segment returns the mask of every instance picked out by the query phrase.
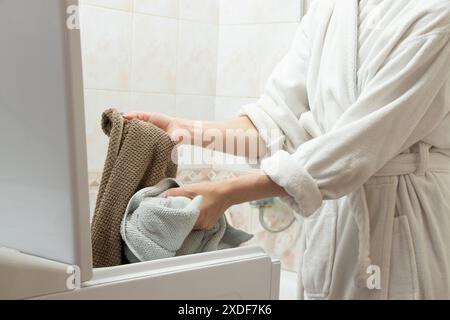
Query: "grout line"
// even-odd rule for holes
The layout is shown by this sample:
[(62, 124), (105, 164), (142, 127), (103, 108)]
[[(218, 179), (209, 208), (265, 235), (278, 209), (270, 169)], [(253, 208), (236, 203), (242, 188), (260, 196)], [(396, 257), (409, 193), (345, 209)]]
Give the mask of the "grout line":
[(88, 3), (84, 3), (79, 5), (81, 6), (79, 7), (85, 7), (94, 8), (105, 9), (109, 10), (122, 12), (127, 13), (133, 14), (133, 10), (129, 10), (118, 8), (109, 7), (100, 5), (96, 5)]
[(209, 25), (218, 25), (218, 23), (210, 21), (197, 20), (193, 19), (185, 18), (180, 18), (179, 15), (176, 17), (165, 15), (150, 13), (143, 12), (134, 10), (134, 2), (133, 0), (132, 10), (127, 10), (118, 8), (114, 8), (100, 5), (84, 4), (80, 5), (83, 7), (97, 8), (102, 9), (123, 12), (123, 13), (136, 14), (153, 17), (164, 18), (173, 20), (177, 20), (195, 23)]
[(84, 90), (89, 91), (101, 91), (108, 92), (135, 94), (159, 95), (174, 96), (183, 96), (206, 97), (216, 98), (243, 99), (259, 99), (259, 97), (257, 96), (246, 96), (228, 95), (230, 96), (222, 95), (201, 94), (181, 93), (173, 93), (155, 92), (139, 91), (133, 90), (111, 89), (96, 88), (90, 87), (85, 87)]
[(301, 22), (298, 20), (290, 20), (288, 21), (281, 21), (265, 22), (245, 23), (220, 23), (219, 25), (220, 27), (241, 26), (249, 26), (268, 25), (287, 24), (292, 24)]
[(217, 23), (204, 21), (196, 20), (187, 18), (171, 17), (162, 15), (152, 14), (140, 12), (134, 12), (134, 14), (136, 14), (145, 16), (162, 18), (180, 21), (188, 22), (206, 25), (217, 25)]
[(175, 20), (185, 21), (189, 22), (209, 25), (222, 26), (234, 26), (257, 25), (278, 24), (299, 23), (299, 20), (272, 21), (262, 22), (248, 22), (226, 23), (220, 23), (220, 14), (219, 17), (218, 22), (191, 19), (189, 18), (184, 18), (176, 17), (165, 15), (150, 13), (132, 10), (127, 10), (118, 8), (114, 8), (100, 5), (82, 4), (81, 6), (87, 7), (104, 9), (123, 12), (133, 14), (137, 14)]
[(219, 60), (221, 56), (220, 54), (222, 46), (221, 42), (222, 36), (221, 28), (222, 12), (222, 0), (217, 0), (218, 9), (217, 26), (217, 36), (216, 57), (216, 66), (215, 71), (216, 75), (215, 84), (215, 93), (214, 110), (213, 119), (217, 121), (218, 107), (218, 98), (217, 91), (218, 93), (219, 73)]
[[(179, 73), (178, 75), (179, 63), (180, 43), (180, 23), (181, 22), (177, 21), (177, 38), (176, 42), (175, 69), (175, 98), (174, 113), (177, 114), (178, 104), (178, 79)], [(180, 15), (180, 2), (181, 1), (177, 0), (177, 12), (178, 18)]]
[(136, 0), (132, 0), (132, 24), (131, 45), (131, 55), (130, 76), (130, 91), (128, 99), (129, 99), (128, 107), (129, 111), (131, 111), (131, 107), (134, 100), (134, 80), (135, 76), (134, 72), (134, 68), (135, 58), (134, 60), (135, 52), (136, 26), (136, 22), (134, 10), (135, 8), (135, 4)]
[(241, 98), (256, 98), (254, 97), (250, 97), (228, 96), (219, 96), (212, 94), (199, 94), (191, 93), (175, 92), (175, 93), (144, 91), (133, 90), (115, 89), (99, 88), (91, 87), (84, 87), (84, 90), (99, 91), (111, 92), (124, 93), (128, 93), (155, 95), (166, 95), (170, 96), (174, 95), (187, 96), (211, 97), (220, 97)]
[(221, 98), (230, 98), (247, 99), (258, 99), (261, 97), (257, 96), (229, 96), (221, 95), (217, 95), (214, 97)]

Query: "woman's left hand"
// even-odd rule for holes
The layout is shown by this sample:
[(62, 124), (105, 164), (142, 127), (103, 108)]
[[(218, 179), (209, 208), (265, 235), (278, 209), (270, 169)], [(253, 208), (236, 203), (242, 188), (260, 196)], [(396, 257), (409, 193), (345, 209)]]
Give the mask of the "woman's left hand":
[(192, 199), (198, 196), (202, 196), (203, 200), (199, 217), (194, 227), (194, 230), (209, 230), (213, 228), (226, 211), (231, 205), (227, 199), (226, 184), (223, 182), (203, 182), (195, 184), (189, 185), (182, 188), (169, 189), (166, 193), (166, 197), (171, 197), (180, 196)]

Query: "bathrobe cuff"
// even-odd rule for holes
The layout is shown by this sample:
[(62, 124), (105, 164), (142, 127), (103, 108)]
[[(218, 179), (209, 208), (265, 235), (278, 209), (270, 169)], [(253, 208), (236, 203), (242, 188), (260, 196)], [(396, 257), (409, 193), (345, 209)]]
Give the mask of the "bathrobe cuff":
[(284, 134), (279, 127), (265, 111), (259, 106), (255, 103), (256, 104), (249, 104), (242, 106), (239, 112), (238, 117), (247, 116), (252, 122), (258, 131), (260, 138), (264, 141), (266, 149), (266, 153), (261, 157), (265, 158), (274, 154), (283, 148), (286, 138)]
[(283, 198), (281, 199), (298, 213), (307, 218), (322, 206), (323, 197), (316, 182), (312, 176), (308, 173), (306, 169), (301, 166), (288, 152), (282, 150), (277, 152), (269, 158), (263, 160), (261, 164), (261, 169), (276, 183), (285, 189), (289, 196)]

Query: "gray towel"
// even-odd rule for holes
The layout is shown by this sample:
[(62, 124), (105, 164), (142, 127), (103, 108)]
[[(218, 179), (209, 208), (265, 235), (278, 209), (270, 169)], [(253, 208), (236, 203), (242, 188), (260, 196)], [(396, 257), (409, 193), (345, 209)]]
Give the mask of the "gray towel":
[(181, 187), (180, 183), (173, 179), (165, 179), (156, 185), (141, 190), (132, 197), (126, 210), (121, 226), (121, 233), (124, 244), (124, 255), (131, 263), (158, 259), (236, 247), (249, 240), (254, 236), (234, 228), (229, 224), (223, 216), (212, 230), (204, 230), (192, 231), (200, 211), (202, 196), (197, 197), (192, 200), (184, 197), (160, 197), (164, 192), (172, 188)]

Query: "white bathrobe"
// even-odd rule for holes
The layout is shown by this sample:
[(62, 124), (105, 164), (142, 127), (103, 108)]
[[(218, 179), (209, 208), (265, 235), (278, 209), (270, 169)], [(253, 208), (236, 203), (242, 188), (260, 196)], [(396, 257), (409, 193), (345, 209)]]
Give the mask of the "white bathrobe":
[[(260, 168), (291, 195), (284, 199), (304, 218), (299, 279), (300, 295), (310, 299), (415, 299), (450, 298), (450, 0), (395, 0), (373, 1), (378, 10), (371, 23), (359, 27), (358, 0), (316, 0), (298, 28), (292, 48), (274, 71), (268, 82), (266, 91), (257, 103), (244, 106), (240, 115), (247, 115), (258, 129), (269, 150), (263, 161)], [(359, 45), (357, 36), (364, 34), (364, 45)]]

